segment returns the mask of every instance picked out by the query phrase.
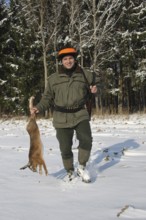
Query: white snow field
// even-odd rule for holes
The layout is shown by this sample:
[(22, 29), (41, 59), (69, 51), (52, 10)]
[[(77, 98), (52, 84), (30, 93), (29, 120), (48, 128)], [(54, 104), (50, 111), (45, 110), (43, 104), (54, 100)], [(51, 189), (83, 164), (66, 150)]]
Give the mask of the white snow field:
[[(55, 130), (52, 125), (52, 119), (38, 119), (37, 122), (39, 126), (41, 137), (44, 147), (44, 158), (49, 172), (48, 176), (37, 174), (28, 169), (22, 170), (19, 169), (28, 162), (29, 142), (29, 136), (26, 130), (27, 118), (0, 119), (0, 220), (30, 220), (32, 219), (39, 220), (116, 220), (121, 219), (126, 220), (130, 219), (141, 220), (146, 220), (146, 114), (133, 114), (135, 115), (111, 116), (93, 116), (91, 122), (93, 138), (93, 146), (88, 168), (91, 174), (92, 183), (84, 183), (78, 178), (68, 183), (63, 181), (65, 174), (63, 167), (58, 144), (55, 135)], [(75, 134), (73, 147), (75, 168), (77, 168), (78, 141)]]

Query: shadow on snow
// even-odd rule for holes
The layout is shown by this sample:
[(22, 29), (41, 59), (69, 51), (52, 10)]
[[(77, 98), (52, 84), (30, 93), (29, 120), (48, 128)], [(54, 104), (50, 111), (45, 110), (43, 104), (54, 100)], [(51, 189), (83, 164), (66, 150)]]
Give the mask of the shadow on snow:
[[(129, 139), (123, 142), (112, 145), (102, 150), (103, 151), (99, 150), (95, 151), (91, 156), (90, 164), (89, 165), (89, 169), (92, 176), (93, 182), (96, 181), (98, 174), (111, 167), (120, 162), (121, 157), (124, 155), (124, 151), (131, 149), (131, 150), (135, 149), (139, 147), (139, 144), (133, 139)], [(100, 164), (101, 162), (101, 166)]]

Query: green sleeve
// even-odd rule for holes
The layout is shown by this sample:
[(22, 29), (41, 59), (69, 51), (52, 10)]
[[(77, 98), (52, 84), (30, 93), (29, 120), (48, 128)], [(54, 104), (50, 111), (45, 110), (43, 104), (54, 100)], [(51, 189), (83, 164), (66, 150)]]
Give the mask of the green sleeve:
[(48, 78), (47, 88), (46, 86), (46, 88), (43, 95), (42, 96), (41, 100), (40, 101), (36, 106), (36, 107), (39, 111), (40, 112), (44, 112), (44, 111), (49, 109), (53, 104), (53, 93), (51, 88), (51, 84)]

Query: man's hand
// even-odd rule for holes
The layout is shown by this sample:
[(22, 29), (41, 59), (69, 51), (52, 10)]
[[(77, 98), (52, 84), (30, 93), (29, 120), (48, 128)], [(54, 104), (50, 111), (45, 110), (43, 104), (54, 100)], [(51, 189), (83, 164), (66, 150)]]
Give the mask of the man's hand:
[(30, 109), (31, 116), (33, 114), (39, 113), (39, 111), (36, 107), (33, 107), (31, 108)]
[(97, 88), (95, 84), (94, 86), (90, 86), (91, 93), (96, 93), (97, 92)]

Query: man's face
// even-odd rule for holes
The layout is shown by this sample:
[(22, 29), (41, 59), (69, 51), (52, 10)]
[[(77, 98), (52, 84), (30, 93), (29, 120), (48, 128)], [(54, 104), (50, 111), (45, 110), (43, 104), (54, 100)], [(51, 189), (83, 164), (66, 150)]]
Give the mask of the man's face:
[(69, 55), (66, 56), (62, 58), (62, 62), (63, 66), (67, 69), (71, 69), (74, 65), (75, 64), (75, 60), (73, 56)]

